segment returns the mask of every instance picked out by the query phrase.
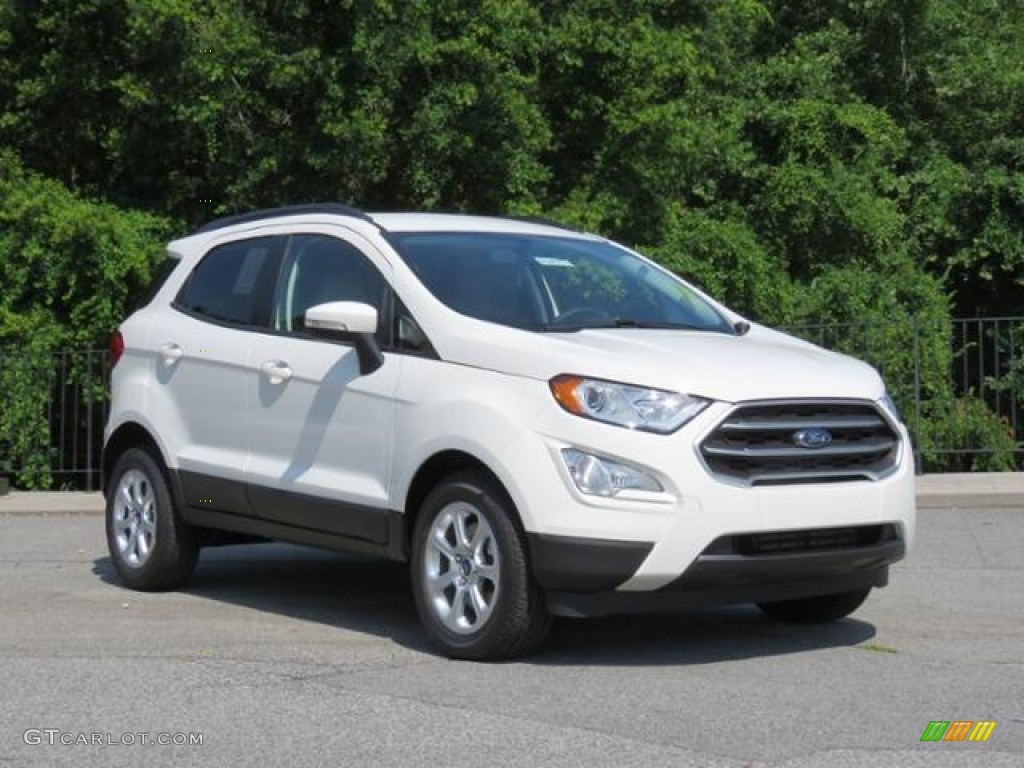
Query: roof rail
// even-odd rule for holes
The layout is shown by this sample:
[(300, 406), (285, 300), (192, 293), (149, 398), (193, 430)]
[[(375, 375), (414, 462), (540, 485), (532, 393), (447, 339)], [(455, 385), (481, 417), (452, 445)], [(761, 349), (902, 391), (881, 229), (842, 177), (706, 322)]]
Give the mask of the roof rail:
[(373, 219), (364, 212), (356, 208), (338, 203), (311, 203), (250, 211), (250, 212), (218, 218), (208, 222), (195, 230), (194, 234), (204, 233), (222, 228), (268, 218), (320, 213), (354, 217), (371, 223), (380, 228)]
[(528, 223), (543, 225), (576, 233), (581, 233), (584, 231), (552, 219), (539, 216), (527, 215), (522, 216), (513, 216), (507, 217), (513, 220)]

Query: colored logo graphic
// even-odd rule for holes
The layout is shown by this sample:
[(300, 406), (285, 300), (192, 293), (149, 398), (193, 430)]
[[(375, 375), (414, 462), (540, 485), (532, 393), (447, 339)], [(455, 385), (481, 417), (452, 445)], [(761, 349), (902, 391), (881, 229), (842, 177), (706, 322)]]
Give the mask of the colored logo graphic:
[(919, 740), (923, 742), (950, 741), (972, 741), (983, 742), (988, 740), (997, 725), (997, 721), (930, 721)]
[(817, 449), (826, 447), (833, 441), (833, 435), (827, 429), (814, 427), (816, 428), (801, 429), (793, 434), (793, 440), (796, 445), (803, 448), (812, 449)]

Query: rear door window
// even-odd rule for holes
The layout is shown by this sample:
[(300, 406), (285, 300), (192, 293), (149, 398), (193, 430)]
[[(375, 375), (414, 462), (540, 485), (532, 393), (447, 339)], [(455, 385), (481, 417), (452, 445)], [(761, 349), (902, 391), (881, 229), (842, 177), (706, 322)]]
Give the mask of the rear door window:
[(281, 237), (265, 237), (237, 241), (215, 247), (199, 263), (184, 285), (175, 303), (177, 308), (210, 321), (240, 325), (265, 327), (269, 325), (273, 288), (285, 239)]

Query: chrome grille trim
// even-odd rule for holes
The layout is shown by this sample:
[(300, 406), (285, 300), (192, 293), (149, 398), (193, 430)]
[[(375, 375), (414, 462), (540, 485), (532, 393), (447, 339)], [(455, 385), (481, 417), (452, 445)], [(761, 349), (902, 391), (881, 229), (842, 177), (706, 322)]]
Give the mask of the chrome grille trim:
[[(699, 443), (698, 453), (707, 470), (719, 480), (743, 486), (841, 482), (856, 480), (878, 480), (895, 470), (899, 463), (901, 447), (898, 429), (874, 402), (854, 400), (788, 400), (748, 402), (736, 405)], [(795, 444), (796, 432), (814, 428), (828, 430), (832, 441), (823, 447), (810, 448)]]

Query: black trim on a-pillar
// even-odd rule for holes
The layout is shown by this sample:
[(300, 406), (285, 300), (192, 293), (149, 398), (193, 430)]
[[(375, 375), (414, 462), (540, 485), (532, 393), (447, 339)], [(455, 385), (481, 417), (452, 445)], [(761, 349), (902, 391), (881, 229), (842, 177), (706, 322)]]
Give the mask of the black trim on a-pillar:
[(575, 592), (593, 592), (614, 589), (632, 576), (653, 548), (653, 543), (582, 538), (533, 533), (528, 533), (527, 537), (534, 575), (538, 585), (545, 589)]

